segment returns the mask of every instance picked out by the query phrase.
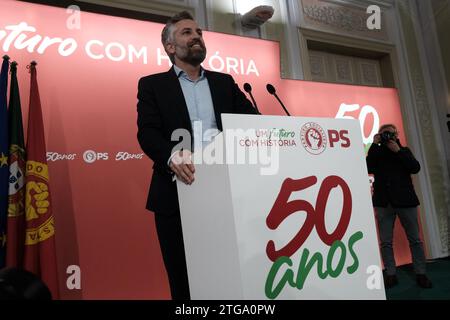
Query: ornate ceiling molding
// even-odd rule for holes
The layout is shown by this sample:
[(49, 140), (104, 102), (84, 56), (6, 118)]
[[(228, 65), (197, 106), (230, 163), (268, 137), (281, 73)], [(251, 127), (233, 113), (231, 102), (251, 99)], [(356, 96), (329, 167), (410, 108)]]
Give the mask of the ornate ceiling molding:
[[(359, 36), (367, 38), (373, 38), (386, 41), (389, 40), (389, 36), (386, 31), (386, 27), (379, 30), (368, 30), (367, 23), (368, 15), (364, 7), (355, 7), (347, 1), (339, 1), (335, 0), (331, 1), (327, 0), (302, 0), (302, 10), (305, 23), (315, 28), (327, 29), (334, 32), (337, 31), (341, 33), (350, 33), (354, 36)], [(383, 26), (387, 24), (383, 13), (381, 16)]]

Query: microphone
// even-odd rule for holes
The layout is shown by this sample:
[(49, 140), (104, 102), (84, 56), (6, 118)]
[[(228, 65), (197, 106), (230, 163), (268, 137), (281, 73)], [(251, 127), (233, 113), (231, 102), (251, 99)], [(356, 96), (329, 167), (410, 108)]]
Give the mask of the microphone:
[(288, 112), (286, 108), (276, 93), (276, 90), (274, 86), (270, 84), (267, 84), (266, 87), (267, 91), (272, 95), (274, 95), (280, 104), (281, 105), (288, 116), (291, 116), (289, 112)]
[(257, 114), (261, 115), (261, 114), (258, 109), (256, 102), (252, 94), (252, 87), (249, 83), (245, 83), (244, 85), (244, 89), (250, 96), (253, 103), (254, 107), (256, 110)]

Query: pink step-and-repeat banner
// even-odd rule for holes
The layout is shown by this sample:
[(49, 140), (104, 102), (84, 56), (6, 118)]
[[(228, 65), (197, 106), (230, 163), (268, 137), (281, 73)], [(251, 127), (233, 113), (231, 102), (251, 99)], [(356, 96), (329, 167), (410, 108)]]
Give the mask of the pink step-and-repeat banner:
[[(165, 299), (171, 297), (155, 231), (153, 215), (144, 209), (152, 172), (151, 161), (143, 155), (136, 138), (136, 122), (137, 84), (140, 77), (170, 69), (170, 62), (160, 42), (161, 24), (82, 12), (78, 22), (73, 12), (60, 8), (8, 0), (1, 0), (0, 23), (0, 55), (7, 54), (18, 63), (18, 73), (25, 127), (27, 123), (29, 95), (29, 74), (26, 66), (33, 60), (37, 61), (38, 79), (43, 110), (56, 229), (56, 243), (61, 295), (63, 299)], [(262, 114), (283, 115), (283, 110), (265, 88), (267, 83), (272, 83), (292, 115), (318, 117), (352, 117), (360, 120), (364, 128), (363, 136), (365, 144), (370, 142), (380, 123), (395, 123), (399, 128), (401, 141), (405, 141), (398, 95), (395, 89), (343, 85), (280, 79), (279, 43), (210, 32), (205, 32), (204, 37), (209, 52), (204, 64), (206, 69), (230, 73), (242, 89), (244, 82), (250, 82)], [(399, 262), (406, 262), (409, 258), (408, 245), (403, 232), (396, 232), (396, 254)], [(75, 265), (81, 268), (81, 289), (67, 289), (68, 267)]]

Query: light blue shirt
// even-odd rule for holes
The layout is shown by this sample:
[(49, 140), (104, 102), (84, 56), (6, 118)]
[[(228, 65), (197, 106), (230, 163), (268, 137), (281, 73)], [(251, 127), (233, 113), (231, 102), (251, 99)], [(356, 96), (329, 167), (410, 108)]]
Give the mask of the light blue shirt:
[[(178, 77), (187, 106), (191, 122), (194, 138), (195, 147), (199, 146), (199, 142), (206, 142), (202, 144), (205, 145), (218, 133), (218, 131), (209, 84), (203, 68), (201, 68), (201, 73), (199, 78), (193, 82), (185, 72), (174, 64), (174, 69)], [(201, 123), (201, 131), (199, 127)]]

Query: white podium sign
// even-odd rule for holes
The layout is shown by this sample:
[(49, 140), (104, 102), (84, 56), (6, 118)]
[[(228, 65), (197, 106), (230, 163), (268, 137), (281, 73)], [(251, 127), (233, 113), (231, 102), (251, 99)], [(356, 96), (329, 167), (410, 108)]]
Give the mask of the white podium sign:
[[(191, 295), (192, 299), (385, 299), (380, 257), (361, 132), (358, 120), (242, 115), (222, 115), (224, 132), (203, 152), (203, 163), (196, 163), (195, 181), (190, 187), (177, 181)], [(205, 156), (221, 154), (218, 149), (221, 144), (226, 146), (224, 156), (214, 164)], [(210, 151), (216, 146), (215, 153)]]

